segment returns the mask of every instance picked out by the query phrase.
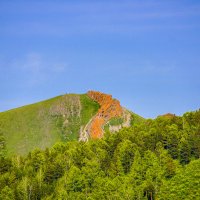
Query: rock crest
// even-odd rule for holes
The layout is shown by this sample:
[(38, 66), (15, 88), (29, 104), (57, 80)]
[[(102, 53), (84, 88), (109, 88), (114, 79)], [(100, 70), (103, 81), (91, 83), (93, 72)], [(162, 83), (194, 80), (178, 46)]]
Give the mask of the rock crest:
[(101, 138), (103, 135), (103, 127), (111, 118), (115, 117), (119, 117), (123, 115), (123, 109), (121, 106), (119, 101), (115, 99), (112, 98), (112, 95), (110, 95), (95, 91), (88, 91), (87, 94), (90, 98), (99, 103), (100, 107), (97, 113), (93, 118), (90, 124), (89, 130), (88, 130), (90, 134), (90, 137), (94, 139), (99, 138)]

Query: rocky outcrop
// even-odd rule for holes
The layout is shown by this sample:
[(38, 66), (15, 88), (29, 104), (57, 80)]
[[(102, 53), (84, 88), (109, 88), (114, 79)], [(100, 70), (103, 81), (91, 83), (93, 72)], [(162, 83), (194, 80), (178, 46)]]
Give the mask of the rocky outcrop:
[(81, 109), (82, 109), (81, 107), (80, 96), (78, 95), (72, 94), (68, 94), (70, 95), (65, 95), (61, 97), (60, 98), (60, 99), (53, 104), (50, 109), (49, 112), (51, 116), (62, 116), (66, 118), (66, 119), (70, 117), (80, 117)]
[(110, 95), (95, 91), (89, 91), (87, 94), (90, 98), (99, 103), (100, 107), (97, 113), (92, 119), (87, 131), (88, 132), (89, 132), (90, 137), (94, 139), (96, 138), (100, 138), (103, 136), (104, 130), (103, 132), (103, 127), (111, 118), (116, 117), (121, 117), (123, 114), (123, 109), (121, 106), (119, 101), (115, 99), (113, 99), (111, 95)]
[(110, 121), (107, 123), (109, 127), (109, 131), (112, 133), (117, 132), (122, 128), (125, 127), (130, 127), (131, 123), (131, 115), (129, 111), (125, 108), (123, 108), (123, 116), (121, 116), (121, 119), (123, 119), (123, 122), (117, 125), (112, 125), (111, 126)]

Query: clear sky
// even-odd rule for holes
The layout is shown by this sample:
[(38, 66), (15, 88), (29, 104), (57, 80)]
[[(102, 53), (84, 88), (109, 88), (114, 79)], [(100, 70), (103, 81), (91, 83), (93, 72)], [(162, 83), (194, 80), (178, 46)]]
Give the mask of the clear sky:
[(180, 115), (187, 111), (195, 110), (200, 108), (200, 0), (146, 0), (131, 1), (103, 0), (99, 1), (49, 0), (32, 0), (26, 1), (16, 0), (0, 0), (0, 111), (32, 103), (66, 93), (84, 93), (90, 89), (112, 94), (116, 98), (120, 100), (122, 105), (145, 117), (155, 117), (160, 114), (171, 112)]

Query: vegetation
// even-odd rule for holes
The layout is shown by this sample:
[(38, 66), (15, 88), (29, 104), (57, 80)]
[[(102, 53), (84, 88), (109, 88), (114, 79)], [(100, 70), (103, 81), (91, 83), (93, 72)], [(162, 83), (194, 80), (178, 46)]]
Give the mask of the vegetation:
[(46, 147), (50, 147), (57, 142), (62, 141), (77, 140), (81, 126), (84, 126), (89, 120), (97, 111), (100, 106), (86, 95), (82, 95), (68, 94), (66, 95), (60, 96), (44, 101), (34, 104), (15, 109), (8, 111), (0, 113), (0, 132), (4, 137), (7, 144), (7, 150), (9, 155), (17, 154), (24, 155), (37, 147), (41, 149), (45, 149)]
[(132, 112), (130, 112), (131, 114), (131, 125), (134, 125), (139, 123), (144, 122), (145, 119), (137, 114)]
[(109, 125), (113, 126), (120, 125), (122, 124), (124, 120), (123, 119), (122, 117), (115, 117), (113, 118), (109, 121)]
[(150, 119), (135, 124), (128, 128), (123, 128), (117, 133), (113, 134), (107, 133), (102, 139), (92, 140), (85, 142), (70, 141), (65, 143), (60, 142), (51, 147), (44, 150), (36, 149), (23, 157), (19, 155), (11, 157), (6, 157), (6, 147), (4, 138), (2, 136), (0, 141), (1, 147), (0, 174), (0, 199), (66, 199), (89, 199), (87, 200), (98, 199), (121, 200), (128, 199), (153, 200), (158, 199), (162, 200), (173, 199), (189, 199), (198, 200), (200, 195), (200, 110), (193, 112), (188, 112), (181, 117), (175, 116), (170, 117), (160, 116), (154, 120)]

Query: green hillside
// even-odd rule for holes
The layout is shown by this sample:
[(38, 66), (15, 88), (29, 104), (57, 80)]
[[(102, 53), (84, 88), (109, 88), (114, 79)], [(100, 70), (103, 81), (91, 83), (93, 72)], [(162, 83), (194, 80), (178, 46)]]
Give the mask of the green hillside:
[[(4, 137), (2, 140), (6, 142), (7, 148), (7, 154), (11, 155), (15, 154), (24, 155), (36, 148), (44, 149), (53, 145), (57, 142), (63, 142), (77, 140), (79, 139), (80, 133), (88, 123), (97, 112), (99, 108), (99, 104), (93, 100), (86, 94), (65, 94), (67, 95), (58, 96), (48, 100), (25, 106), (0, 113), (0, 134)], [(104, 130), (114, 132), (119, 131), (123, 127), (127, 127), (134, 124), (142, 122), (144, 119), (138, 115), (129, 111), (124, 108), (124, 115), (118, 118), (112, 118), (104, 128)]]
[(14, 153), (18, 154), (23, 155), (27, 153), (37, 147), (43, 149), (52, 146), (55, 142), (73, 140), (77, 140), (79, 135), (80, 127), (85, 125), (89, 120), (97, 111), (99, 107), (97, 103), (93, 101), (86, 95), (67, 94), (34, 104), (26, 106), (0, 113), (0, 134), (4, 134), (3, 135), (6, 141), (7, 145), (8, 154), (10, 155)]

